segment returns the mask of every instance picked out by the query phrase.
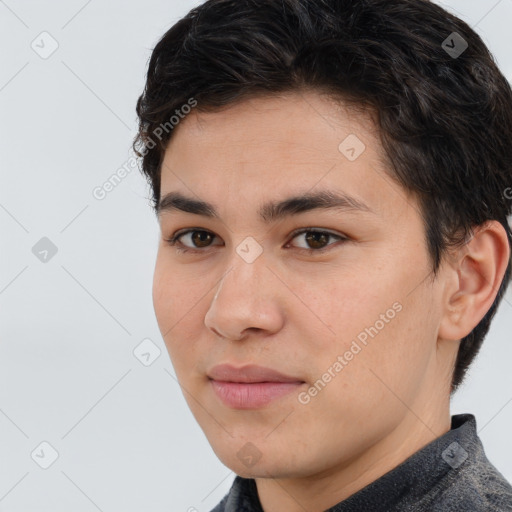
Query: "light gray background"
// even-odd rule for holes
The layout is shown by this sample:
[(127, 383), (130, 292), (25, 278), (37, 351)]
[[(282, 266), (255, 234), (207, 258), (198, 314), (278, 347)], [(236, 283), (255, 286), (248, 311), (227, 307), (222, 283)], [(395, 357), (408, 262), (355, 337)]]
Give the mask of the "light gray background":
[[(135, 102), (142, 90), (149, 53), (160, 36), (198, 2), (151, 0), (143, 2), (85, 0), (59, 1), (0, 0), (0, 175), (0, 512), (209, 511), (228, 490), (235, 475), (219, 462), (186, 406), (160, 335), (152, 307), (151, 286), (159, 229), (149, 206), (150, 190), (136, 168), (103, 200), (95, 199), (91, 191), (109, 179), (131, 156), (130, 145), (136, 130)], [(452, 413), (473, 412), (489, 459), (512, 481), (512, 449), (509, 436), (512, 423), (512, 386), (511, 361), (512, 295), (509, 290), (467, 382), (453, 400)], [(471, 24), (484, 37), (505, 74), (512, 80), (512, 1), (454, 0), (443, 4)], [(150, 366), (144, 366), (132, 352), (147, 337), (162, 353)], [(43, 237), (49, 238), (59, 251), (45, 263), (34, 256), (32, 248)], [(45, 60), (30, 47), (33, 41), (39, 52), (50, 51), (53, 38), (60, 46)], [(39, 465), (51, 462), (51, 452), (44, 440), (58, 452), (58, 459), (46, 470)]]

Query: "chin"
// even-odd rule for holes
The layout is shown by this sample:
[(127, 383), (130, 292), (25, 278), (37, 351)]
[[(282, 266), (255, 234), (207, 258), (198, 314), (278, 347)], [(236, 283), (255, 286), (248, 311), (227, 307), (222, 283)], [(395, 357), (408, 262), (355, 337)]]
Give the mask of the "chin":
[(252, 461), (248, 454), (251, 450), (242, 448), (232, 452), (232, 444), (227, 454), (225, 450), (215, 452), (221, 462), (235, 473), (244, 478), (295, 478), (299, 477), (303, 474), (297, 466), (297, 461), (286, 461), (278, 454), (274, 450), (269, 450), (267, 454), (254, 452)]

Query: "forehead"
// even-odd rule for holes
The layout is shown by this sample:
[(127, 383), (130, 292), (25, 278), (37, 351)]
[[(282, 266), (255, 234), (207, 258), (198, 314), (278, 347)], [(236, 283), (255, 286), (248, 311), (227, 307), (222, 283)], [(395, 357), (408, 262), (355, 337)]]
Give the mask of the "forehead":
[(216, 112), (193, 111), (176, 127), (166, 150), (162, 166), (161, 198), (176, 190), (205, 199), (213, 199), (215, 203), (232, 202), (237, 195), (244, 197), (245, 202), (258, 198), (258, 204), (263, 204), (271, 196), (287, 197), (296, 192), (319, 189), (338, 191), (360, 200), (376, 210), (389, 208), (397, 199), (397, 193), (405, 198), (405, 191), (386, 174), (387, 160), (376, 129), (369, 115), (349, 108), (324, 96), (314, 93), (290, 93), (277, 97), (259, 97), (238, 103)]
[[(171, 150), (174, 141), (179, 140), (180, 145), (185, 143), (193, 146), (198, 142), (216, 139), (228, 143), (233, 147), (237, 144), (244, 146), (263, 142), (276, 144), (283, 143), (301, 145), (310, 151), (325, 152), (331, 146), (332, 138), (336, 143), (341, 136), (352, 134), (366, 140), (373, 150), (385, 159), (377, 131), (368, 111), (354, 107), (319, 92), (300, 92), (296, 91), (278, 95), (254, 97), (228, 105), (219, 110), (205, 112), (201, 110), (200, 104), (180, 121), (174, 129), (168, 149)], [(325, 144), (321, 144), (321, 139), (325, 140)]]

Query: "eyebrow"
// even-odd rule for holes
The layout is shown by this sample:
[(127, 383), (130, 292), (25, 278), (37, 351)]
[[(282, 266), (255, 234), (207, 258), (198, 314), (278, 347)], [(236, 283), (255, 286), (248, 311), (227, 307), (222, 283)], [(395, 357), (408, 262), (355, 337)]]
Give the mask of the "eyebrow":
[[(335, 209), (343, 211), (364, 212), (376, 213), (370, 207), (361, 201), (345, 193), (328, 190), (312, 193), (306, 193), (290, 197), (280, 201), (270, 201), (260, 206), (259, 215), (263, 222), (268, 224), (292, 215), (298, 214), (317, 209)], [(163, 212), (180, 211), (221, 220), (217, 210), (213, 204), (186, 196), (179, 192), (174, 191), (168, 193), (161, 198), (156, 208), (156, 213), (159, 218)]]

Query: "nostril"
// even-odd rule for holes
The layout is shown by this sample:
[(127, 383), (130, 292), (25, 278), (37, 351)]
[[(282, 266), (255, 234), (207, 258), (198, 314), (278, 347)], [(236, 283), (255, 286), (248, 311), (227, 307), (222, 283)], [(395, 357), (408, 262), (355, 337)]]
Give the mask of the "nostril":
[(227, 336), (220, 333), (216, 328), (212, 327), (211, 328), (211, 329), (215, 334), (221, 338), (225, 339), (229, 341), (234, 341), (236, 342), (241, 340), (245, 337), (244, 336), (243, 334), (238, 337), (239, 338), (234, 338), (231, 336)]
[(212, 327), (213, 328), (211, 328), (214, 333), (220, 337), (223, 337), (216, 329)]

